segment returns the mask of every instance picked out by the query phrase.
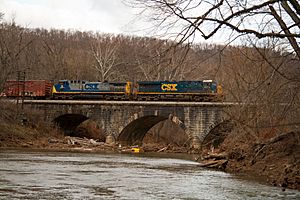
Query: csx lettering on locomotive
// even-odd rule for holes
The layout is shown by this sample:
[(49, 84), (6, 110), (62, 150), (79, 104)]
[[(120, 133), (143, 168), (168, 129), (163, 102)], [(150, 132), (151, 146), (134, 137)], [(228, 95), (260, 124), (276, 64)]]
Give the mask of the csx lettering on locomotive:
[(84, 88), (87, 90), (93, 90), (98, 89), (98, 84), (85, 84)]
[(178, 84), (162, 84), (161, 89), (164, 91), (177, 91), (177, 87), (176, 89), (177, 85)]

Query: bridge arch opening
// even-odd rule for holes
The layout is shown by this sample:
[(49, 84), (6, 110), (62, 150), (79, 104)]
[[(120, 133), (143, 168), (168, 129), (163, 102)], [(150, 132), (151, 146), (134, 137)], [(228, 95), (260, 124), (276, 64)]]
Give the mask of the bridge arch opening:
[(224, 141), (234, 128), (234, 124), (232, 121), (226, 120), (225, 120), (213, 126), (207, 130), (207, 133), (203, 139), (201, 146), (203, 150), (210, 150), (218, 148)]
[(65, 114), (57, 117), (53, 120), (55, 124), (56, 124), (63, 130), (64, 134), (70, 136), (74, 136), (76, 135), (75, 132), (76, 129), (80, 124), (88, 119), (90, 119), (89, 118), (81, 114)]
[(80, 114), (65, 114), (60, 116), (59, 116), (54, 119), (53, 122), (59, 126), (66, 136), (79, 137), (84, 138), (84, 137), (97, 140), (103, 142), (105, 141), (106, 137), (103, 130), (102, 130), (94, 120), (90, 119), (84, 115)]
[(148, 116), (145, 116), (137, 119), (128, 124), (122, 131), (119, 135), (118, 140), (121, 144), (126, 145), (136, 145), (143, 146), (147, 144), (151, 145), (155, 144), (155, 146), (165, 145), (172, 144), (176, 146), (183, 146), (188, 139), (188, 137), (183, 128), (181, 123), (180, 125), (174, 123), (173, 121), (169, 120), (169, 117), (163, 116), (159, 116), (152, 115)]

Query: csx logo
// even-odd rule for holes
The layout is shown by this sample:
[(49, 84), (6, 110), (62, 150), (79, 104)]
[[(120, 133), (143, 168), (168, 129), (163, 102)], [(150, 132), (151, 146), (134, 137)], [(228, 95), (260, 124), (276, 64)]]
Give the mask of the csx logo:
[(98, 84), (85, 84), (85, 86), (84, 86), (86, 90), (89, 90), (98, 89)]
[(177, 87), (176, 89), (177, 85), (178, 84), (162, 84), (161, 87), (162, 90), (165, 91), (177, 91)]

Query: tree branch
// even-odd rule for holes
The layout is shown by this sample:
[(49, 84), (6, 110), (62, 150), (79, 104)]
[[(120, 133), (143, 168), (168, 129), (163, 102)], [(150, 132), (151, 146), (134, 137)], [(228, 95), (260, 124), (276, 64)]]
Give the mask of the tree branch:
[[(271, 11), (272, 14), (279, 24), (282, 29), (285, 33), (287, 35), (291, 35), (290, 31), (289, 30), (284, 22), (281, 18), (277, 13), (273, 6), (269, 5), (269, 7)], [(298, 57), (300, 60), (300, 49), (295, 38), (291, 36), (287, 36), (288, 39), (290, 43)]]

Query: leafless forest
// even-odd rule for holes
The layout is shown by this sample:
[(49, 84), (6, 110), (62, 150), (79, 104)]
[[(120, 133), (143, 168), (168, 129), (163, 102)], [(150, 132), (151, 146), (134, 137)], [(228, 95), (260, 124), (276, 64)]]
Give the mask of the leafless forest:
[(223, 46), (202, 44), (191, 45), (178, 45), (171, 41), (157, 39), (153, 38), (130, 36), (85, 32), (56, 30), (34, 29), (30, 29), (18, 26), (13, 23), (2, 22), (0, 32), (1, 36), (0, 46), (1, 44), (1, 85), (7, 79), (16, 78), (17, 71), (26, 71), (26, 79), (40, 79), (57, 80), (59, 79), (113, 81), (142, 80), (187, 80), (218, 79), (218, 71), (222, 61), (218, 58), (223, 52)]

